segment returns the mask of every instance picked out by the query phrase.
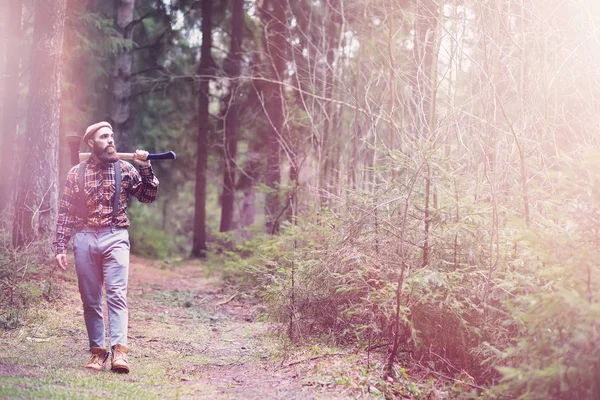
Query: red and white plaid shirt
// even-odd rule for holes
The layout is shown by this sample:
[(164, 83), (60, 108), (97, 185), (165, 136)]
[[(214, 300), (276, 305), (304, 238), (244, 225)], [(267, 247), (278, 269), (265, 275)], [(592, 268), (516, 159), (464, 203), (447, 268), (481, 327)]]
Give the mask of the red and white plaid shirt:
[(87, 163), (85, 174), (85, 190), (87, 209), (87, 218), (80, 218), (78, 208), (80, 204), (78, 175), (80, 164), (76, 165), (69, 171), (62, 199), (60, 203), (57, 225), (56, 236), (54, 243), (56, 254), (64, 254), (73, 231), (84, 227), (103, 227), (114, 226), (124, 228), (131, 226), (126, 214), (128, 196), (132, 195), (142, 203), (151, 203), (156, 199), (159, 182), (153, 173), (152, 167), (141, 167), (139, 172), (130, 164), (124, 161), (120, 162), (122, 177), (119, 206), (115, 224), (113, 224), (113, 199), (115, 191), (115, 168), (114, 163), (105, 164), (97, 163), (90, 159)]

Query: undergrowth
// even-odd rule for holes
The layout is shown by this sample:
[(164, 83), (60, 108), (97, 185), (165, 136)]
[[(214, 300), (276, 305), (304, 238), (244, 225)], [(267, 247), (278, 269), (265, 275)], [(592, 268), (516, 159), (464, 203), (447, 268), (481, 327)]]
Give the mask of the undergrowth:
[(60, 282), (54, 277), (54, 256), (46, 241), (35, 242), (21, 249), (14, 249), (11, 244), (9, 234), (4, 230), (0, 229), (0, 328), (9, 329), (14, 329), (23, 325), (29, 317), (36, 313), (41, 302), (55, 300), (60, 294)]
[[(259, 236), (230, 251), (226, 270), (261, 296), (271, 319), (277, 321), (292, 342), (351, 345), (363, 353), (375, 348), (384, 350), (379, 361), (388, 366), (381, 378), (401, 379), (401, 368), (420, 365), (452, 382), (465, 382), (463, 397), (555, 399), (595, 398), (600, 380), (599, 286), (600, 194), (599, 156), (590, 156), (568, 163), (560, 176), (547, 176), (554, 184), (545, 189), (550, 199), (536, 215), (536, 224), (527, 227), (510, 208), (486, 199), (478, 203), (439, 195), (436, 208), (431, 210), (427, 258), (423, 257), (423, 221), (404, 212), (407, 203), (416, 215), (419, 209), (391, 188), (379, 190), (370, 200), (367, 193), (351, 193), (346, 204), (312, 217), (284, 223), (278, 236)], [(391, 200), (403, 198), (406, 202), (399, 206)], [(393, 357), (394, 343), (399, 344)]]

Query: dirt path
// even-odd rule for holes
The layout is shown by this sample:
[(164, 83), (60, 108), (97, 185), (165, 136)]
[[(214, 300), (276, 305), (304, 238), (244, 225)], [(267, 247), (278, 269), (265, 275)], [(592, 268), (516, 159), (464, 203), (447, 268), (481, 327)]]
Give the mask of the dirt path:
[(303, 358), (282, 360), (279, 342), (271, 335), (275, 327), (257, 320), (260, 311), (240, 294), (224, 292), (219, 277), (209, 277), (199, 265), (189, 264), (173, 267), (160, 263), (132, 257), (129, 295), (130, 317), (129, 339), (132, 373), (120, 376), (109, 371), (93, 372), (81, 368), (87, 359), (87, 339), (75, 277), (72, 270), (64, 276), (62, 299), (51, 304), (42, 304), (38, 317), (25, 327), (12, 331), (0, 332), (0, 398), (111, 398), (152, 399), (156, 398), (207, 399), (331, 399), (364, 397), (352, 387), (333, 384), (334, 378), (321, 376), (319, 361), (294, 362)]

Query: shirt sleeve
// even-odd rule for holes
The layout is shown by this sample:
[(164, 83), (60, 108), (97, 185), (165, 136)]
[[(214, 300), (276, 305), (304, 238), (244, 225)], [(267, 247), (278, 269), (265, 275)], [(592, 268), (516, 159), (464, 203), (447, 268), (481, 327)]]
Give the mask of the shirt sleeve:
[(151, 203), (156, 199), (158, 192), (159, 181), (154, 175), (151, 165), (147, 167), (140, 167), (139, 173), (135, 168), (131, 167), (130, 171), (132, 184), (131, 185), (130, 193), (142, 203)]
[(71, 236), (72, 230), (76, 223), (76, 199), (79, 193), (76, 187), (77, 168), (73, 168), (68, 173), (62, 198), (59, 205), (56, 234), (54, 245), (56, 254), (65, 254), (67, 246)]

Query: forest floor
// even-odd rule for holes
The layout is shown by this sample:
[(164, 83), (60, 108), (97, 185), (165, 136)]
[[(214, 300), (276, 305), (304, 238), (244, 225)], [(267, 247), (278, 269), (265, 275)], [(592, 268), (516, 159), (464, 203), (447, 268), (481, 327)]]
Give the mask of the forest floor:
[(53, 289), (62, 291), (55, 301), (36, 305), (38, 311), (19, 329), (0, 332), (0, 398), (66, 398), (197, 399), (316, 399), (381, 398), (381, 394), (369, 393), (369, 385), (358, 385), (364, 368), (358, 357), (327, 348), (285, 346), (276, 335), (276, 326), (260, 320), (261, 306), (244, 294), (228, 291), (217, 274), (211, 274), (200, 264), (192, 261), (174, 265), (132, 257), (130, 272), (129, 295), (130, 318), (129, 337), (131, 373), (126, 375), (112, 373), (109, 369), (99, 372), (85, 370), (83, 366), (88, 360), (86, 331), (72, 261), (68, 272), (59, 275), (59, 284)]

